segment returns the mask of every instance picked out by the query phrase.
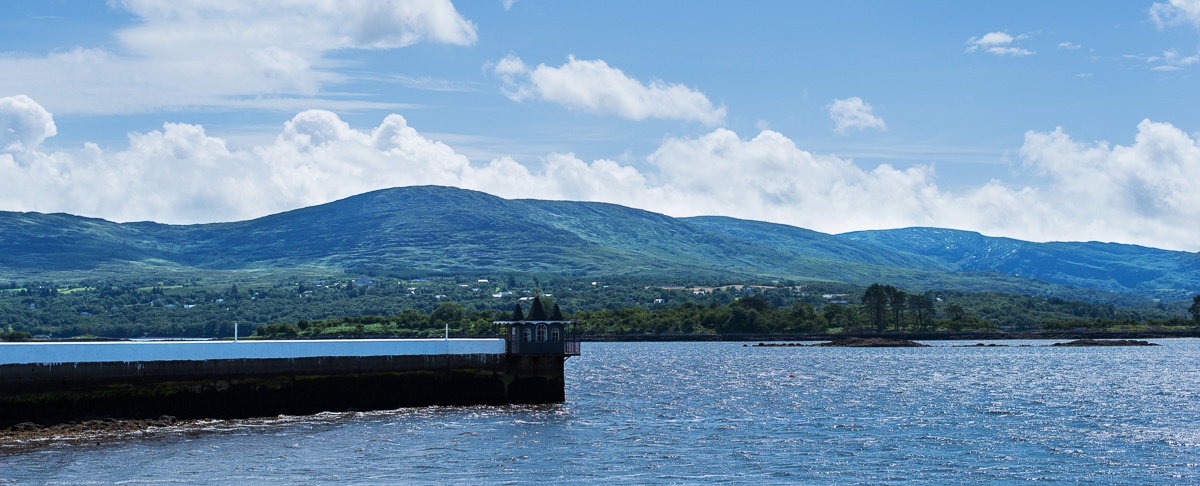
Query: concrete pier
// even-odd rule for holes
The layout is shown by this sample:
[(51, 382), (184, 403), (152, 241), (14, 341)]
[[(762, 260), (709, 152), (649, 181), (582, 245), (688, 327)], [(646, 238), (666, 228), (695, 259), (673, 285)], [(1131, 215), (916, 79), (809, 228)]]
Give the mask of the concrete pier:
[(237, 418), (352, 410), (383, 410), (409, 406), (554, 403), (565, 400), (563, 373), (564, 355), (523, 355), (506, 352), (505, 339), (453, 339), (445, 340), (386, 340), (52, 343), (0, 343), (0, 428), (23, 422), (56, 423), (93, 418), (156, 418), (164, 414), (181, 418)]

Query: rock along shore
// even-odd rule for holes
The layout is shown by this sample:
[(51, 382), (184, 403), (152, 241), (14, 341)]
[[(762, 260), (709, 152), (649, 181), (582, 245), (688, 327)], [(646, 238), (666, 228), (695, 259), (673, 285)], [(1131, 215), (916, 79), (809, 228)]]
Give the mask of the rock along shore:
[(769, 343), (761, 342), (753, 346), (756, 347), (793, 347), (798, 346), (821, 347), (930, 347), (927, 345), (908, 340), (900, 339), (847, 337), (832, 340), (832, 341), (807, 345), (795, 343)]
[(1057, 343), (1051, 344), (1051, 346), (1158, 346), (1158, 344), (1140, 340), (1109, 340), (1087, 339), (1079, 339), (1074, 341)]

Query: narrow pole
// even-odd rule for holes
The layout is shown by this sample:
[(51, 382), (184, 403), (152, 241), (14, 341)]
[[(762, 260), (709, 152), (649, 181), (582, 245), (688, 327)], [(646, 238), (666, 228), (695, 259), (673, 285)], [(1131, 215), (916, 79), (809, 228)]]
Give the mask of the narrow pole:
[(238, 341), (238, 324), (235, 320), (235, 328), (234, 339), (234, 343), (237, 343)]

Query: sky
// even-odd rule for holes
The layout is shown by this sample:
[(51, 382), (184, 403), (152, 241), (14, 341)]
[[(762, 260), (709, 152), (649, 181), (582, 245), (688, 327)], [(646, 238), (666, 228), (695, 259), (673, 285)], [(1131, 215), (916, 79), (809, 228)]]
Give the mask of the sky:
[(761, 1), (746, 2), (672, 1), (444, 0), (78, 1), (0, 1), (0, 211), (62, 212), (111, 220), (188, 224), (249, 219), (385, 188), (434, 184), (482, 191), (502, 197), (609, 202), (675, 216), (720, 215), (792, 225), (828, 233), (923, 226), (950, 228), (1033, 241), (1104, 241), (1196, 252), (1200, 242), (1200, 0), (1134, 1)]

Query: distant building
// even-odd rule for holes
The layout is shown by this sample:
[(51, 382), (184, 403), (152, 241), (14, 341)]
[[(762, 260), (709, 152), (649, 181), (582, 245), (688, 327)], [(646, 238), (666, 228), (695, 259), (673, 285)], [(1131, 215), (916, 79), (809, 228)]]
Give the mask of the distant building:
[(520, 303), (516, 304), (511, 321), (494, 321), (494, 324), (503, 326), (507, 354), (559, 356), (566, 357), (580, 355), (579, 338), (573, 334), (574, 321), (564, 319), (557, 303), (550, 315), (545, 311), (539, 297), (534, 297), (528, 317), (524, 315)]

